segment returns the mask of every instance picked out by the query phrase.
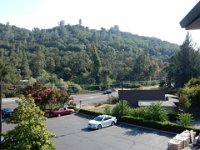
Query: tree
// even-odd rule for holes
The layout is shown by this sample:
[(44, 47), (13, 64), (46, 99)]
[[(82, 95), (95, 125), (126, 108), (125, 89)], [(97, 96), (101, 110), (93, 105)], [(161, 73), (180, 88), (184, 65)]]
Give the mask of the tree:
[[(11, 84), (15, 84), (19, 83), (19, 82), (21, 78), (19, 70), (20, 69), (19, 65), (20, 61), (19, 56), (17, 53), (18, 52), (13, 51), (9, 54), (11, 55), (6, 55), (5, 52), (1, 52), (3, 53), (1, 57), (2, 57), (2, 66), (3, 64), (1, 71), (2, 80), (6, 82), (7, 83)], [(11, 62), (13, 63), (10, 63)]]
[(185, 112), (190, 108), (191, 104), (191, 100), (189, 100), (187, 95), (181, 95), (179, 99), (179, 108), (183, 110)]
[(150, 76), (154, 74), (155, 70), (154, 68), (156, 67), (154, 65), (150, 63), (150, 59), (144, 54), (140, 54), (142, 55), (139, 55), (136, 59), (134, 63), (132, 75), (133, 80), (147, 80), (151, 77)]
[(110, 88), (108, 87), (109, 85), (109, 80), (110, 82), (109, 74), (109, 70), (102, 69), (101, 75), (102, 79), (102, 82), (101, 82), (103, 85), (108, 86), (104, 88)]
[(41, 39), (40, 40), (41, 36), (40, 38), (41, 32), (42, 31), (38, 28), (33, 28), (32, 33), (35, 41), (39, 42)]
[(100, 82), (100, 76), (102, 69), (101, 62), (98, 54), (97, 49), (94, 45), (91, 45), (89, 48), (89, 52), (90, 58), (92, 62), (91, 76), (95, 79), (96, 84), (98, 84), (99, 86)]
[(185, 40), (181, 46), (180, 47), (180, 51), (169, 60), (169, 64), (166, 69), (167, 71), (167, 80), (173, 82), (175, 87), (180, 88), (178, 87), (183, 87), (185, 83), (187, 83), (190, 79), (194, 77), (198, 77), (200, 74), (200, 54), (198, 50), (195, 50), (194, 46), (192, 42), (191, 36), (187, 33)]
[(82, 19), (79, 19), (79, 26), (82, 26)]
[(65, 27), (65, 21), (63, 20), (62, 19), (59, 23), (59, 32), (60, 36), (64, 39), (67, 37), (67, 31)]
[(34, 99), (30, 97), (26, 97), (22, 96), (20, 101), (17, 101), (18, 105), (18, 107), (11, 118), (9, 118), (8, 123), (13, 123), (17, 125), (13, 129), (8, 131), (4, 134), (4, 138), (2, 142), (3, 149), (8, 150), (19, 150), (17, 149), (24, 150), (51, 150), (55, 149), (52, 144), (52, 142), (50, 139), (54, 134), (50, 132), (46, 129), (46, 124), (43, 122), (47, 119), (44, 117), (44, 113), (39, 109), (34, 102)]
[[(178, 49), (178, 45), (165, 42), (155, 38), (150, 38), (136, 35), (126, 32), (121, 32), (118, 25), (116, 25), (107, 30), (102, 27), (100, 31), (85, 27), (81, 24), (81, 20), (79, 20), (79, 25), (65, 25), (65, 23), (62, 19), (59, 24), (53, 28), (45, 29), (34, 28), (32, 31), (7, 24), (8, 25), (0, 24), (0, 49), (4, 50), (5, 57), (4, 61), (6, 74), (4, 80), (6, 84), (15, 83), (12, 81), (28, 78), (31, 76), (36, 79), (41, 76), (42, 72), (46, 71), (49, 75), (54, 74), (59, 78), (63, 79), (66, 81), (71, 80), (74, 82), (81, 84), (107, 84), (109, 79), (109, 83), (113, 82), (118, 83), (123, 80), (127, 81), (132, 79), (139, 80), (155, 78), (159, 78), (159, 72), (155, 72), (154, 69), (157, 63), (162, 70), (164, 60), (165, 61)], [(147, 62), (139, 61), (137, 62), (136, 59), (141, 53), (147, 56)], [(96, 52), (89, 56), (89, 48), (96, 48)], [(137, 67), (141, 68), (141, 72), (137, 74)], [(22, 69), (20, 75), (17, 73), (18, 69)], [(140, 63), (141, 67), (139, 66), (138, 62)], [(155, 60), (155, 66), (153, 63)], [(149, 66), (150, 63), (153, 66)]]
[(65, 105), (63, 104), (68, 103), (71, 99), (70, 100), (70, 95), (66, 90), (62, 89), (55, 89), (49, 88), (41, 84), (36, 82), (32, 86), (28, 86), (23, 90), (24, 92), (23, 94), (27, 96), (30, 95), (34, 98), (35, 102), (42, 110), (46, 109), (46, 106), (50, 103), (57, 103), (59, 105)]
[(27, 54), (26, 55), (25, 51), (23, 51), (22, 62), (21, 60), (21, 65), (20, 70), (21, 68), (20, 72), (21, 70), (20, 74), (22, 77), (22, 79), (29, 79), (31, 75), (31, 70), (30, 70), (28, 61)]
[(199, 109), (200, 105), (200, 77), (196, 78), (192, 78), (188, 83), (186, 83), (184, 88), (180, 90), (181, 95), (186, 95), (188, 100), (192, 103), (191, 104), (192, 109), (195, 108)]
[(30, 66), (32, 71), (33, 77), (37, 77), (41, 75), (43, 70), (45, 66), (45, 59), (43, 51), (43, 49), (39, 48), (34, 55), (31, 61), (31, 65)]

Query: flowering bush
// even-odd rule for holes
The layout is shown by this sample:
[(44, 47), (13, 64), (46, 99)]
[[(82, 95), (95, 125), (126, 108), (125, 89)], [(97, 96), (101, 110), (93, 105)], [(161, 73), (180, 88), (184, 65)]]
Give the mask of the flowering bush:
[(71, 100), (70, 95), (66, 90), (62, 89), (63, 90), (57, 89), (53, 89), (45, 86), (39, 83), (35, 83), (31, 86), (29, 86), (25, 88), (23, 94), (26, 95), (30, 95), (34, 98), (35, 102), (41, 109), (45, 109), (47, 104), (52, 103), (60, 103), (60, 105), (64, 105), (64, 104), (69, 102)]

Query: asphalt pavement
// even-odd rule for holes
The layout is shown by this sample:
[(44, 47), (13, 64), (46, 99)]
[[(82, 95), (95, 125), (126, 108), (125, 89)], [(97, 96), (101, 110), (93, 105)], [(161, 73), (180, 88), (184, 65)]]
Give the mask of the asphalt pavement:
[[(105, 128), (98, 130), (91, 130), (87, 129), (87, 125), (88, 121), (93, 118), (85, 115), (75, 113), (70, 115), (59, 117), (50, 118), (46, 121), (48, 130), (54, 133), (56, 136), (52, 138), (53, 143), (57, 150), (67, 150), (65, 149), (74, 150), (85, 150), (83, 149), (92, 150), (149, 150), (166, 150), (169, 139), (175, 136), (175, 134), (161, 131), (132, 125), (121, 123), (119, 123), (115, 126)], [(14, 128), (15, 125), (11, 124), (7, 124), (4, 120), (1, 127), (3, 132)], [(187, 150), (194, 148), (188, 147)]]
[(53, 132), (57, 135), (53, 139), (55, 145), (57, 150), (63, 150), (67, 149), (74, 150), (85, 150), (83, 149), (92, 150), (132, 150), (167, 150), (167, 144), (170, 138), (171, 138), (175, 135), (165, 132), (148, 129), (140, 127), (123, 124), (119, 124), (115, 126), (105, 128), (98, 130), (88, 130), (87, 125), (88, 121), (92, 118), (79, 114), (73, 114), (69, 115), (60, 117), (51, 118), (47, 120), (47, 124), (49, 131)]
[[(77, 107), (80, 107), (80, 100), (82, 106), (90, 104), (99, 103), (105, 101), (107, 101), (109, 97), (110, 95), (111, 97), (111, 95), (116, 97), (117, 95), (118, 97), (118, 93), (119, 92), (116, 91), (112, 92), (112, 94), (103, 94), (99, 92), (100, 93), (96, 93), (80, 94), (73, 94), (72, 96), (74, 100), (74, 101), (77, 105)], [(3, 98), (2, 103), (2, 108), (8, 107), (15, 108), (17, 107), (17, 105), (15, 101), (20, 99), (18, 98), (15, 97), (11, 98)]]

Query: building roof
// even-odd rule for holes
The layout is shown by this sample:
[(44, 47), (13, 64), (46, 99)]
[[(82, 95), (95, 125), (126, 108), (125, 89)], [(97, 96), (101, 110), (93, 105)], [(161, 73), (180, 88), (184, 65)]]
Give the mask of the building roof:
[(138, 102), (138, 106), (141, 107), (150, 106), (152, 103), (157, 102), (161, 102), (161, 106), (165, 107), (176, 108), (177, 107), (176, 104), (177, 103), (179, 102), (178, 98), (172, 95), (168, 94), (165, 95), (168, 97), (168, 100), (162, 101), (157, 101), (153, 100), (151, 101), (139, 100)]
[(200, 29), (200, 0), (190, 11), (181, 21), (180, 23), (181, 27), (187, 29), (185, 30)]

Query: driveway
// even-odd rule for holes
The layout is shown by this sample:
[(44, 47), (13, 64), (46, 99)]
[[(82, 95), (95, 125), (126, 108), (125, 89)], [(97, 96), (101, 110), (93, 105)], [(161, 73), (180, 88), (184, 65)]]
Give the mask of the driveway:
[(53, 138), (53, 140), (57, 150), (63, 150), (67, 149), (74, 150), (85, 150), (83, 149), (92, 150), (148, 150), (167, 150), (167, 144), (168, 140), (174, 136), (172, 134), (159, 131), (142, 128), (134, 126), (131, 126), (123, 124), (119, 124), (116, 126), (109, 127), (98, 130), (89, 130), (86, 128), (89, 118), (79, 114), (74, 114), (60, 117), (51, 118), (47, 120), (48, 129), (56, 134), (56, 137)]

